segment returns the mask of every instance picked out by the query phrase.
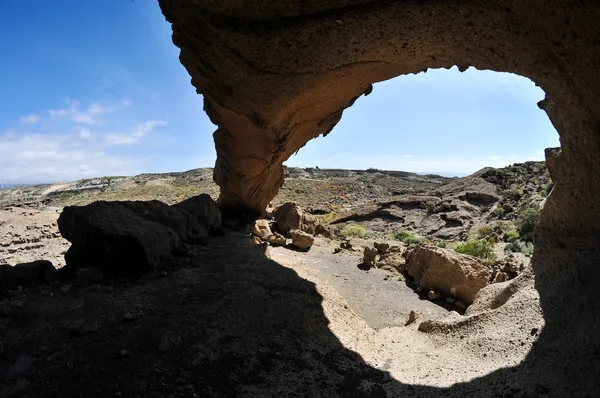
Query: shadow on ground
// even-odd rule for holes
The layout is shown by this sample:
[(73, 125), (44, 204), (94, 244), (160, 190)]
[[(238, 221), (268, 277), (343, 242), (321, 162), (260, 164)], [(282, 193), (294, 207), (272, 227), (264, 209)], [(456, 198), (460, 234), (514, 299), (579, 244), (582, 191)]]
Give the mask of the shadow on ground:
[(595, 316), (595, 330), (576, 327), (576, 312), (558, 319), (549, 318), (537, 344), (520, 366), (500, 370), (479, 379), (445, 388), (403, 384), (391, 378), (387, 372), (371, 367), (356, 353), (345, 348), (330, 330), (321, 305), (322, 299), (312, 283), (300, 278), (295, 272), (266, 258), (261, 247), (248, 245), (246, 236), (232, 234), (213, 241), (209, 250), (200, 250), (197, 259), (181, 261), (180, 267), (165, 277), (150, 277), (134, 284), (70, 289), (44, 287), (20, 292), (7, 302), (9, 316), (0, 319), (4, 354), (0, 359), (1, 396), (60, 397), (233, 397), (237, 396), (260, 397), (397, 397), (402, 396), (431, 397), (496, 396), (500, 397), (539, 396), (597, 396), (598, 370), (598, 315), (596, 303), (580, 310), (584, 315)]

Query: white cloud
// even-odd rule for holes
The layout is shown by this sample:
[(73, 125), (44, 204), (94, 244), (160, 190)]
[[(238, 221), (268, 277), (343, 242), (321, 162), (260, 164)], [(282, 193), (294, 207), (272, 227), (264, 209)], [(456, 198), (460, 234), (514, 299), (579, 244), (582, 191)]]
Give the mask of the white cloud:
[(88, 143), (78, 140), (76, 136), (66, 134), (48, 135), (33, 133), (16, 137), (5, 134), (0, 136), (0, 167), (3, 179), (23, 183), (32, 183), (51, 182), (63, 180), (71, 180), (94, 176), (122, 174), (133, 174), (137, 172), (140, 164), (138, 159), (128, 156), (116, 156), (109, 154), (104, 148), (99, 148), (93, 143)]
[(105, 136), (105, 142), (111, 145), (129, 145), (137, 143), (148, 133), (153, 130), (155, 126), (167, 124), (163, 121), (152, 120), (139, 124), (134, 128), (132, 133), (127, 134), (119, 133), (112, 133)]
[(402, 157), (407, 158), (412, 158), (415, 156), (411, 154), (407, 154), (409, 155), (405, 155)]
[(105, 123), (101, 116), (117, 112), (118, 111), (125, 107), (131, 106), (131, 102), (127, 100), (122, 101), (119, 105), (108, 104), (108, 103), (93, 100), (85, 110), (80, 110), (80, 101), (69, 99), (65, 99), (68, 105), (66, 108), (58, 109), (52, 109), (47, 112), (52, 121), (68, 120), (80, 125), (97, 125)]
[(499, 156), (490, 156), (489, 159), (492, 160), (497, 160), (502, 158)]
[(35, 114), (30, 114), (26, 116), (21, 117), (20, 119), (20, 123), (23, 124), (33, 124), (37, 123), (40, 119), (40, 115), (33, 113)]
[[(38, 183), (71, 180), (103, 175), (128, 174), (139, 173), (143, 160), (132, 154), (128, 154), (121, 151), (117, 154), (113, 153), (114, 148), (124, 145), (140, 144), (149, 133), (166, 122), (158, 120), (148, 120), (133, 126), (114, 128), (116, 119), (111, 115), (132, 104), (127, 100), (116, 104), (101, 102), (91, 102), (85, 110), (81, 110), (80, 101), (67, 99), (67, 106), (60, 109), (52, 109), (45, 112), (46, 118), (41, 118), (38, 113), (21, 117), (21, 124), (30, 124), (43, 120), (34, 131), (23, 131), (23, 127), (11, 128), (0, 134), (0, 162), (1, 178), (17, 183)], [(111, 127), (113, 131), (107, 132), (104, 123)]]

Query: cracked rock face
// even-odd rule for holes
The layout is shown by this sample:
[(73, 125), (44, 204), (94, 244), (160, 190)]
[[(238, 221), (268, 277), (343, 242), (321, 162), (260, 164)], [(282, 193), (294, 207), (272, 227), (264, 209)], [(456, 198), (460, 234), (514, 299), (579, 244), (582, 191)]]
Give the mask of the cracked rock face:
[(190, 74), (196, 90), (204, 96), (205, 111), (218, 127), (214, 134), (217, 156), (214, 178), (221, 188), (221, 204), (262, 212), (284, 182), (282, 163), (311, 139), (330, 133), (344, 112), (361, 95), (370, 93), (375, 82), (432, 68), (469, 67), (515, 73), (529, 78), (545, 90), (546, 97), (538, 106), (546, 112), (560, 135), (562, 150), (547, 151), (548, 165), (555, 186), (543, 209), (535, 237), (536, 249), (532, 263), (547, 326), (535, 348), (555, 353), (557, 368), (569, 363), (571, 377), (580, 381), (576, 360), (583, 363), (590, 347), (600, 347), (598, 339), (585, 331), (593, 329), (593, 324), (573, 329), (584, 322), (599, 322), (600, 304), (594, 299), (596, 286), (600, 285), (598, 243), (600, 239), (600, 32), (600, 4), (590, 1), (546, 0), (426, 2), (354, 0), (302, 1), (258, 1), (158, 0), (165, 16), (172, 23), (174, 43), (181, 49), (180, 60)]

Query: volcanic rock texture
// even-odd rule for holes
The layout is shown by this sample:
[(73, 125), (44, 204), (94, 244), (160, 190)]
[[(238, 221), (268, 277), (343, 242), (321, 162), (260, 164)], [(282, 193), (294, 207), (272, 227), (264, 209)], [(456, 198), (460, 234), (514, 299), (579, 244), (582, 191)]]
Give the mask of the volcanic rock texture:
[[(529, 78), (545, 90), (547, 98), (539, 103), (560, 134), (562, 151), (547, 151), (547, 161), (555, 186), (542, 212), (535, 238), (536, 245), (530, 282), (538, 290), (546, 324), (527, 359), (517, 369), (523, 383), (545, 382), (568, 395), (595, 395), (600, 371), (600, 303), (595, 299), (600, 280), (598, 245), (600, 236), (600, 4), (589, 0), (397, 1), (339, 0), (320, 1), (257, 1), (159, 0), (164, 14), (173, 26), (173, 41), (181, 50), (180, 59), (192, 77), (192, 83), (205, 98), (205, 111), (218, 128), (214, 135), (218, 155), (214, 177), (221, 188), (221, 203), (262, 211), (283, 183), (282, 163), (310, 139), (329, 133), (355, 99), (372, 91), (372, 83), (430, 68), (469, 67), (515, 73)], [(493, 312), (500, 305), (511, 305), (519, 289), (497, 293), (503, 298), (490, 307)], [(511, 369), (496, 372), (489, 382), (507, 377)]]

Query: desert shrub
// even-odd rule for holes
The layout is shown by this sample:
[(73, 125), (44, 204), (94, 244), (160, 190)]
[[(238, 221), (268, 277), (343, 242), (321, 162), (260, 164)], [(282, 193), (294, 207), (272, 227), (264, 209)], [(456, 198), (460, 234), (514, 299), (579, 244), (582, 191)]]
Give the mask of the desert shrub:
[(497, 206), (492, 210), (491, 214), (497, 218), (502, 218), (502, 215), (503, 217), (505, 213), (505, 209), (503, 207)]
[(401, 241), (408, 246), (415, 246), (427, 242), (427, 238), (422, 236), (418, 235), (405, 231), (401, 231), (394, 233), (393, 237), (397, 240)]
[(394, 232), (393, 237), (395, 239), (401, 241), (408, 237), (413, 235), (412, 233), (405, 231)]
[(443, 248), (448, 248), (449, 244), (447, 241), (441, 240), (437, 240), (433, 243), (436, 247)]
[(422, 244), (427, 242), (428, 240), (427, 238), (419, 235), (411, 235), (403, 240), (403, 243), (410, 247)]
[(486, 239), (493, 235), (494, 233), (494, 227), (491, 225), (484, 225), (478, 229), (477, 234), (479, 239)]
[(509, 191), (509, 193), (508, 193), (511, 198), (517, 200), (521, 198), (524, 194), (524, 190), (522, 188), (518, 187), (512, 187)]
[(495, 244), (490, 241), (482, 239), (474, 239), (458, 245), (455, 249), (457, 253), (469, 255), (479, 258), (483, 260), (488, 260), (492, 261), (496, 259), (496, 255), (494, 251)]
[(506, 238), (507, 242), (512, 242), (518, 239), (519, 239), (520, 236), (518, 232), (514, 230), (511, 230), (506, 233)]
[(529, 207), (521, 211), (516, 221), (517, 230), (520, 235), (521, 239), (527, 242), (533, 242), (533, 234), (539, 220), (540, 214), (540, 209), (536, 207)]
[(347, 237), (354, 237), (363, 238), (366, 234), (366, 230), (363, 226), (357, 225), (352, 225), (347, 227), (343, 230), (342, 234)]
[(532, 255), (533, 253), (533, 248), (534, 248), (533, 244), (525, 242), (521, 240), (515, 240), (507, 244), (504, 248), (504, 252), (507, 253), (520, 252), (528, 255)]

